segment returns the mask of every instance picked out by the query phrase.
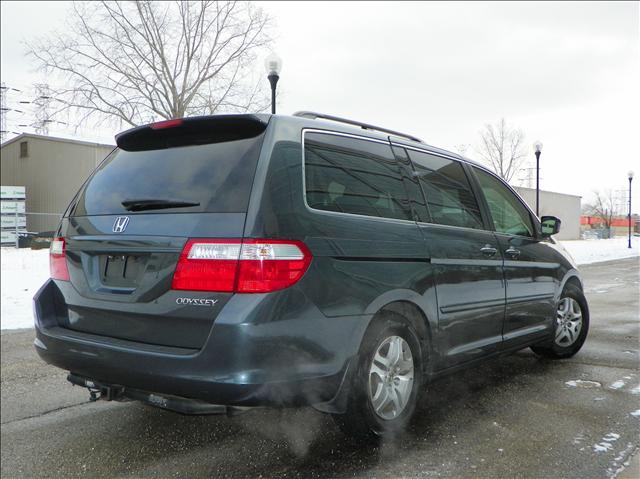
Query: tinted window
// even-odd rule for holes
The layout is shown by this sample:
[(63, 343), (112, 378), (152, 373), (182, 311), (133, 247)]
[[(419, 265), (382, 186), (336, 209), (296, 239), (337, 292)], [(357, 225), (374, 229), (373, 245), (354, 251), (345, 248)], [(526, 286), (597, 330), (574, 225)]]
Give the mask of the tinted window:
[(173, 212), (246, 212), (254, 174), (263, 136), (253, 138), (221, 143), (132, 152), (117, 149), (99, 166), (90, 179), (81, 195), (74, 211), (74, 215), (129, 214), (120, 202), (135, 199), (166, 199), (200, 203), (190, 207), (150, 210), (154, 213)]
[(498, 179), (491, 175), (477, 168), (473, 168), (477, 177), (489, 207), (496, 231), (509, 234), (524, 236), (533, 236), (533, 227), (529, 212), (516, 196)]
[(415, 166), (417, 175), (424, 190), (432, 222), (445, 225), (482, 229), (483, 225), (480, 211), (461, 163), (437, 156), (411, 150), (409, 154)]
[(304, 142), (305, 160), (305, 182), (307, 203), (312, 208), (330, 211), (400, 219), (411, 219), (406, 192), (400, 174), (389, 145), (346, 137), (315, 133), (306, 133)]
[(392, 149), (398, 162), (407, 194), (417, 221), (425, 222), (429, 221), (429, 216), (425, 200), (419, 182), (418, 177), (414, 174), (414, 170), (406, 150), (397, 146), (393, 146)]

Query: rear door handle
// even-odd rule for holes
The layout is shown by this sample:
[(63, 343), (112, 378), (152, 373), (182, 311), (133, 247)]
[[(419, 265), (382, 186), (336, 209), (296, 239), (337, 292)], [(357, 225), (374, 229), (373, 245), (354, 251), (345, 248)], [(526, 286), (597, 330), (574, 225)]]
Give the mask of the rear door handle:
[(498, 250), (490, 245), (488, 244), (483, 247), (480, 250), (482, 254), (488, 257), (492, 257), (496, 254)]
[(519, 257), (521, 252), (521, 251), (511, 246), (504, 252), (512, 258), (515, 259)]

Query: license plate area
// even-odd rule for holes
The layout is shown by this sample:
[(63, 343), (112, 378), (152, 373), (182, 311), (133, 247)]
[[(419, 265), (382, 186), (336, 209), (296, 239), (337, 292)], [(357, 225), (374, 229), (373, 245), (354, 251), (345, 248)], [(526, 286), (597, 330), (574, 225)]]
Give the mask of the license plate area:
[(147, 257), (144, 255), (110, 254), (100, 256), (101, 282), (107, 286), (129, 288), (137, 286), (140, 278), (144, 272)]

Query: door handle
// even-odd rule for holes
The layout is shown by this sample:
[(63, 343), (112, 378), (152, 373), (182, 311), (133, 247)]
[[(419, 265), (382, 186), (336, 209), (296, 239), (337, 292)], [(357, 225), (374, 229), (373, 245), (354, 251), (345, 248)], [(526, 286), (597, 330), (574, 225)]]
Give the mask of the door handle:
[(480, 250), (482, 254), (488, 257), (492, 257), (493, 256), (497, 253), (497, 249), (488, 244), (483, 247)]
[(520, 256), (521, 251), (517, 249), (512, 246), (511, 246), (504, 252), (511, 257), (511, 258), (516, 259)]

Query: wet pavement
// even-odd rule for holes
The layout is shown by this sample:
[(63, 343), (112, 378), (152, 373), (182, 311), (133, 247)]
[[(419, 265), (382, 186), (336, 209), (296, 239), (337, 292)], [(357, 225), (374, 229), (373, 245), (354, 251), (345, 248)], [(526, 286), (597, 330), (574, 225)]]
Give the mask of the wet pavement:
[(582, 267), (591, 313), (591, 331), (584, 349), (573, 359), (559, 362), (541, 360), (528, 350), (502, 358), (433, 383), (425, 396), (416, 421), (405, 435), (376, 446), (360, 443), (342, 435), (330, 418), (309, 408), (293, 410), (256, 409), (236, 417), (187, 417), (134, 403), (89, 403), (86, 391), (66, 384), (65, 373), (42, 363), (32, 349), (33, 331), (2, 332), (1, 415), (1, 474), (3, 478), (26, 477), (278, 477), (378, 477), (579, 478), (640, 477), (637, 459), (623, 469), (640, 446), (640, 364), (639, 260), (629, 259)]

